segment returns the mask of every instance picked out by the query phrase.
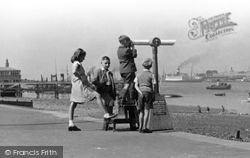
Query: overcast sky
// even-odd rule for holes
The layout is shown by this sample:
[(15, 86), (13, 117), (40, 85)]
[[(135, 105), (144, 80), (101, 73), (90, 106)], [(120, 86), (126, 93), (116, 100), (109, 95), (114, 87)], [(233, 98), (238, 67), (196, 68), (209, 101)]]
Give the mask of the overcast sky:
[[(207, 1), (195, 0), (185, 1), (181, 0), (113, 0), (68, 0), (0, 0), (0, 67), (4, 67), (6, 59), (9, 59), (10, 67), (21, 70), (22, 79), (40, 79), (40, 75), (47, 77), (55, 73), (57, 67), (57, 73), (66, 73), (66, 66), (71, 74), (71, 64), (70, 59), (72, 55), (77, 48), (83, 48), (87, 53), (86, 60), (82, 63), (86, 70), (93, 66), (100, 67), (100, 60), (102, 56), (107, 55), (111, 57), (111, 68), (118, 66), (117, 56), (116, 52), (119, 45), (118, 37), (123, 34), (127, 35), (133, 39), (150, 39), (157, 36), (161, 39), (176, 39), (175, 46), (162, 46), (158, 47), (159, 71), (161, 74), (164, 68), (165, 73), (175, 72), (179, 65), (191, 58), (198, 57), (199, 60), (194, 63), (194, 71), (200, 73), (210, 70), (217, 70), (221, 71), (230, 70), (231, 66), (236, 71), (249, 71), (250, 47), (249, 41), (250, 27), (250, 2), (246, 0), (211, 0)], [(192, 41), (188, 36), (190, 29), (188, 23), (190, 19), (200, 17), (207, 19), (227, 12), (231, 12), (230, 21), (237, 23), (232, 34), (220, 36), (214, 40), (206, 41), (204, 37)], [(152, 48), (148, 46), (136, 46), (138, 53), (138, 57), (136, 60), (138, 70), (141, 70), (141, 60), (147, 57), (152, 57)], [(190, 73), (191, 65), (187, 64), (181, 68), (182, 72)]]

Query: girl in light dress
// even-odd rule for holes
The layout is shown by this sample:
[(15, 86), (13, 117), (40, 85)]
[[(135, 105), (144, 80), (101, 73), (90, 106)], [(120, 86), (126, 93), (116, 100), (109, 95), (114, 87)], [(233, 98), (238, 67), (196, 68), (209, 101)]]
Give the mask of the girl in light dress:
[(79, 104), (80, 104), (92, 101), (96, 98), (97, 99), (97, 103), (99, 106), (104, 112), (104, 118), (107, 119), (114, 117), (118, 115), (108, 113), (108, 112), (105, 107), (100, 94), (95, 91), (93, 86), (88, 82), (87, 77), (85, 73), (85, 71), (81, 63), (85, 58), (86, 57), (86, 53), (83, 49), (79, 48), (74, 52), (74, 53), (72, 57), (71, 56), (72, 68), (72, 76), (71, 81), (72, 85), (70, 101), (69, 114), (69, 125), (68, 130), (71, 131), (80, 131), (80, 129), (76, 126), (73, 123), (74, 111), (78, 103)]

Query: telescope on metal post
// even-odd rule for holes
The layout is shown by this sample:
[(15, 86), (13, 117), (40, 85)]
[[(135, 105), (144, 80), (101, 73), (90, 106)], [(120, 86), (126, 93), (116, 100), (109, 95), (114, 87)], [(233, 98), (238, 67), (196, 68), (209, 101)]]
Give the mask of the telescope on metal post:
[(176, 40), (161, 40), (157, 37), (156, 37), (151, 40), (132, 40), (134, 45), (148, 45), (152, 47), (153, 59), (154, 63), (153, 64), (153, 72), (155, 77), (156, 83), (156, 84), (154, 87), (154, 91), (156, 95), (155, 99), (153, 103), (153, 110), (150, 111), (149, 123), (148, 128), (152, 130), (168, 130), (173, 129), (173, 125), (172, 125), (169, 113), (167, 106), (166, 100), (164, 95), (160, 95), (159, 93), (159, 89), (158, 70), (158, 60), (157, 55), (158, 51), (157, 48), (161, 45), (169, 45), (171, 46), (175, 44)]
[(175, 44), (176, 40), (161, 40), (157, 37), (154, 38), (150, 40), (132, 40), (133, 44), (136, 45), (148, 45), (152, 47), (153, 59), (154, 63), (153, 64), (153, 71), (156, 81), (156, 86), (154, 88), (154, 92), (157, 94), (159, 94), (159, 88), (158, 71), (158, 56), (157, 58), (158, 49), (157, 51), (158, 46), (163, 45), (169, 45), (171, 46)]

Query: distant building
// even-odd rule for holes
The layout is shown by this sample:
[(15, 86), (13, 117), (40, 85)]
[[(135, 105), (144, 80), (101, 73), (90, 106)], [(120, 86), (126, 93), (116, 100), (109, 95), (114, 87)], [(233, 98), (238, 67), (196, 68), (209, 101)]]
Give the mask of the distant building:
[(232, 71), (228, 72), (220, 72), (217, 74), (215, 74), (211, 76), (206, 76), (206, 81), (215, 81), (219, 79), (222, 81), (245, 81), (250, 82), (250, 72), (240, 71)]
[(21, 82), (21, 70), (13, 69), (15, 68), (10, 68), (9, 65), (8, 59), (6, 59), (5, 67), (0, 67), (0, 83), (8, 83), (13, 82), (11, 83), (16, 82)]
[(207, 70), (206, 72), (206, 76), (214, 76), (218, 74), (218, 71), (216, 70)]

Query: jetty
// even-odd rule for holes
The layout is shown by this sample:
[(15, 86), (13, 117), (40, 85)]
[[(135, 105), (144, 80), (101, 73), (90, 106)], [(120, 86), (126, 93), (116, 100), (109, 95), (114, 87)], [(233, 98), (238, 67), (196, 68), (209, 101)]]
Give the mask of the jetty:
[(50, 92), (54, 92), (56, 100), (57, 99), (59, 99), (59, 93), (70, 93), (71, 91), (71, 82), (65, 81), (54, 81), (46, 82), (42, 81), (38, 81), (36, 82), (28, 82), (10, 83), (1, 83), (0, 91), (1, 97), (9, 96), (10, 97), (22, 97), (22, 93), (26, 92), (31, 93), (36, 93), (37, 97), (38, 99), (41, 93)]

